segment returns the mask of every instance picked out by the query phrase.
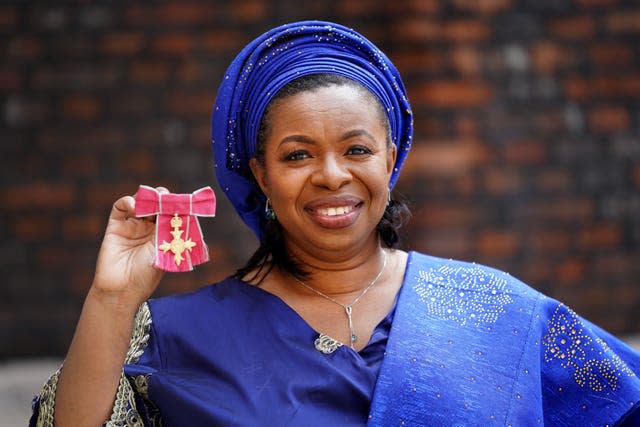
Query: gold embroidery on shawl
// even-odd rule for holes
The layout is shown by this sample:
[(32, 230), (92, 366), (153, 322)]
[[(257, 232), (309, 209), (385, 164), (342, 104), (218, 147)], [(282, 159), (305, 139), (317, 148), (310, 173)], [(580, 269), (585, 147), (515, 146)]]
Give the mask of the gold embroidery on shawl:
[(591, 339), (586, 333), (576, 313), (561, 303), (556, 308), (552, 318), (548, 321), (549, 327), (546, 333), (542, 339), (542, 343), (546, 348), (544, 355), (545, 362), (550, 363), (556, 361), (563, 368), (572, 370), (574, 381), (581, 387), (587, 386), (595, 392), (600, 392), (609, 387), (614, 392), (618, 386), (618, 379), (624, 374), (631, 376), (636, 376), (622, 359), (611, 350), (606, 342), (599, 338)]
[(50, 377), (41, 390), (39, 394), (39, 411), (36, 426), (39, 427), (54, 427), (54, 411), (55, 397), (59, 376), (61, 371), (61, 367)]
[[(122, 426), (143, 426), (135, 401), (134, 392), (126, 376), (122, 372), (113, 409), (110, 420), (103, 424), (109, 427)], [(149, 338), (149, 333), (152, 321), (150, 311), (146, 302), (139, 309), (135, 317), (133, 331), (125, 361), (126, 364), (136, 363), (146, 348)], [(39, 409), (36, 427), (54, 427), (54, 411), (56, 392), (59, 377), (62, 367), (52, 375), (39, 393)]]
[[(135, 400), (135, 393), (129, 381), (123, 372), (121, 375), (112, 413), (110, 419), (105, 424), (106, 427), (126, 426), (138, 427), (143, 425)], [(141, 306), (136, 314), (134, 321), (134, 325), (128, 351), (125, 358), (125, 364), (132, 364), (137, 362), (147, 346), (149, 339), (149, 333), (152, 321), (150, 311), (147, 303), (145, 301)]]
[(145, 302), (140, 307), (135, 317), (133, 329), (128, 351), (125, 358), (125, 364), (133, 364), (137, 362), (147, 346), (149, 338), (149, 333), (152, 321), (150, 311), (147, 303)]

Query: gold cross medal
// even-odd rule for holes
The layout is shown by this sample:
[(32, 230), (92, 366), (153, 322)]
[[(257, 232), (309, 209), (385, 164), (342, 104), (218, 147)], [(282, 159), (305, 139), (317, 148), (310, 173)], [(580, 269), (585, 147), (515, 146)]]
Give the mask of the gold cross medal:
[(159, 247), (164, 253), (171, 251), (174, 255), (174, 259), (177, 266), (179, 266), (185, 259), (182, 255), (187, 249), (190, 253), (196, 245), (189, 237), (186, 241), (181, 238), (184, 231), (180, 229), (183, 224), (182, 218), (176, 212), (171, 219), (170, 224), (173, 229), (170, 233), (173, 237), (173, 241), (169, 242), (164, 241)]
[(141, 217), (157, 215), (155, 241), (155, 255), (154, 266), (165, 271), (176, 272), (185, 272), (193, 270), (193, 266), (209, 261), (208, 249), (203, 237), (202, 230), (198, 221), (198, 216), (215, 217), (216, 203), (215, 195), (211, 187), (204, 187), (189, 194), (162, 193), (149, 186), (141, 185), (136, 194), (136, 216)]

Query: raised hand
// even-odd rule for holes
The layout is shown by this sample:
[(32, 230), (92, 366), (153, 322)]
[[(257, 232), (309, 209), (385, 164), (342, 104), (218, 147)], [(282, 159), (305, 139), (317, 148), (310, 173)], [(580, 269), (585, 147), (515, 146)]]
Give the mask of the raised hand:
[[(102, 293), (105, 297), (114, 298), (121, 303), (136, 307), (149, 298), (158, 285), (164, 272), (152, 266), (155, 254), (155, 224), (150, 220), (135, 217), (135, 199), (130, 196), (125, 196), (115, 202), (112, 209), (98, 258), (92, 291)], [(157, 188), (161, 192), (169, 192), (163, 188)]]

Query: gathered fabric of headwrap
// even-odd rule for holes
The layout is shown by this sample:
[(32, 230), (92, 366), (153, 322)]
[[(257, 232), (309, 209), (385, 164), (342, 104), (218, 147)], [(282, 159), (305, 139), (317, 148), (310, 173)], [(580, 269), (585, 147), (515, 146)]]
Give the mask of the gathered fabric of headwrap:
[(367, 39), (353, 30), (334, 23), (318, 21), (305, 21), (284, 25), (268, 31), (248, 44), (238, 55), (230, 65), (219, 88), (212, 116), (212, 143), (215, 160), (216, 173), (219, 184), (243, 220), (254, 232), (261, 241), (266, 222), (264, 209), (266, 198), (252, 177), (248, 161), (256, 155), (257, 135), (262, 117), (270, 101), (285, 85), (303, 76), (323, 73), (336, 74), (358, 82), (376, 96), (387, 111), (390, 126), (392, 141), (398, 148), (395, 165), (389, 184), (390, 190), (395, 185), (402, 165), (411, 146), (413, 129), (412, 113), (405, 89), (398, 72), (386, 55)]

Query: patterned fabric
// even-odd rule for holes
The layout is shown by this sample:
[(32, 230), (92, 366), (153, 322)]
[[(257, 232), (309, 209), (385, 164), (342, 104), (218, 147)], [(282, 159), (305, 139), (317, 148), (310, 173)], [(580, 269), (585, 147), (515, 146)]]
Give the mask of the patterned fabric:
[[(118, 386), (111, 416), (103, 425), (107, 427), (117, 427), (122, 426), (141, 427), (150, 424), (144, 424), (136, 402), (136, 396), (146, 396), (145, 392), (144, 383), (139, 380), (134, 380), (134, 386), (132, 386), (129, 379), (125, 376), (123, 371)], [(32, 427), (54, 427), (54, 407), (58, 380), (62, 367), (52, 375), (38, 395), (34, 399), (32, 405), (33, 414), (28, 424)], [(148, 343), (151, 324), (151, 316), (147, 303), (144, 303), (139, 309), (135, 317), (133, 331), (125, 361), (125, 363), (136, 363), (139, 359)], [(144, 411), (143, 415), (147, 415), (148, 411)], [(147, 398), (144, 403), (149, 404)], [(152, 425), (162, 425), (157, 423)]]
[(627, 417), (628, 426), (640, 421), (640, 355), (614, 337), (583, 319), (564, 305), (537, 292), (505, 273), (478, 265), (440, 259), (412, 253), (406, 272), (405, 284), (401, 293), (369, 416), (369, 426), (405, 425), (410, 426), (532, 426), (539, 425), (562, 426), (611, 426)]
[(318, 21), (306, 21), (284, 25), (267, 32), (248, 44), (231, 63), (219, 88), (212, 117), (212, 139), (216, 172), (219, 184), (245, 223), (261, 238), (264, 219), (265, 197), (253, 180), (248, 162), (256, 153), (257, 132), (264, 112), (271, 99), (289, 82), (306, 75), (325, 73), (341, 75), (359, 83), (369, 90), (381, 103), (388, 113), (392, 139), (398, 150), (395, 166), (388, 188), (393, 188), (411, 145), (413, 128), (411, 110), (400, 75), (387, 56), (368, 40), (353, 30), (334, 23)]

